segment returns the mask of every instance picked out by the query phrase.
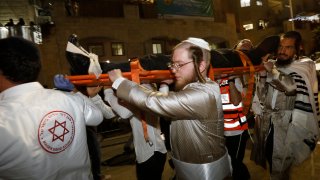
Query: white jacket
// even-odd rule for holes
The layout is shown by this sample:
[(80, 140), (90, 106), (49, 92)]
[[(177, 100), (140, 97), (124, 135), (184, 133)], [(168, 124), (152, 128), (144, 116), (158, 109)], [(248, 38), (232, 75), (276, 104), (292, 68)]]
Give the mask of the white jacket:
[(0, 179), (43, 179), (47, 180), (80, 179), (92, 179), (87, 143), (86, 132), (86, 125), (95, 126), (99, 124), (103, 119), (102, 114), (98, 108), (86, 97), (78, 93), (74, 94), (50, 89), (44, 89), (37, 81), (16, 86), (3, 91), (0, 96)]

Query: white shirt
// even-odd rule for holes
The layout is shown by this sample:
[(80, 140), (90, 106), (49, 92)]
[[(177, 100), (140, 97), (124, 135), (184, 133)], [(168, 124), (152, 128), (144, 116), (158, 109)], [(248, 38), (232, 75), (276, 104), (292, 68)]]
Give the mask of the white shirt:
[(16, 86), (8, 89), (0, 93), (0, 179), (40, 179), (51, 180), (55, 179), (64, 180), (92, 179), (87, 143), (86, 132), (86, 125), (95, 126), (101, 122), (103, 117), (100, 111), (89, 99), (82, 95), (65, 92), (49, 89), (44, 89), (37, 81)]
[(110, 119), (115, 117), (117, 115), (111, 110), (113, 109), (109, 106), (105, 104), (105, 103), (99, 95), (96, 95), (96, 96), (89, 98), (101, 111), (102, 113), (104, 118), (106, 119)]
[(159, 117), (151, 114), (143, 112), (145, 114), (145, 118), (147, 123), (147, 130), (150, 143), (146, 142), (144, 135), (142, 123), (140, 119), (141, 111), (136, 108), (132, 107), (130, 109), (129, 105), (124, 106), (119, 104), (119, 100), (114, 94), (112, 89), (106, 89), (104, 92), (105, 96), (105, 100), (109, 103), (112, 108), (121, 118), (126, 119), (130, 119), (130, 123), (132, 128), (133, 137), (133, 141), (136, 155), (136, 159), (138, 163), (142, 163), (148, 160), (152, 155), (153, 157), (155, 150), (162, 153), (166, 153), (167, 151), (165, 146), (164, 141), (161, 137), (161, 133), (159, 125)]

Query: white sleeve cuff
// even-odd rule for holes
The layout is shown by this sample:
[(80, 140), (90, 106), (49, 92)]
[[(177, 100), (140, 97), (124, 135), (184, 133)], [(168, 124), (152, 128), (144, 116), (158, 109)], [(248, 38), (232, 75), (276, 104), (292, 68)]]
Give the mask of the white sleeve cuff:
[(89, 98), (94, 102), (96, 102), (102, 100), (102, 98), (97, 94), (96, 96), (92, 97)]
[(125, 80), (125, 78), (121, 77), (117, 79), (113, 82), (112, 87), (113, 89), (117, 90), (117, 89), (123, 80)]
[(169, 91), (169, 86), (165, 84), (161, 84), (159, 90), (160, 92), (164, 93), (168, 93)]

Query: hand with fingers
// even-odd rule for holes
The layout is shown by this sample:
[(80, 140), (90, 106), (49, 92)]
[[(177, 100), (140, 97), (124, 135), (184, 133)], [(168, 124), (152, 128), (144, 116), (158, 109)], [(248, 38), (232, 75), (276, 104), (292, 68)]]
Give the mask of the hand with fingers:
[(102, 90), (103, 86), (96, 86), (92, 87), (88, 87), (86, 88), (87, 90), (88, 96), (90, 97), (94, 97), (95, 96)]
[(122, 75), (122, 71), (119, 69), (116, 69), (112, 70), (108, 72), (109, 78), (111, 81), (112, 82), (113, 82), (117, 79), (123, 77)]

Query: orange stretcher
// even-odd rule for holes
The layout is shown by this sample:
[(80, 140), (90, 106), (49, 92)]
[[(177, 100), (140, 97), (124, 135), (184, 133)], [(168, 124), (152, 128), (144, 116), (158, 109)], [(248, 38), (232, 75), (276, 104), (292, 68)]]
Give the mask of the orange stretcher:
[[(255, 66), (254, 67), (250, 60), (242, 51), (238, 51), (241, 60), (244, 66), (240, 67), (220, 68), (216, 68), (210, 67), (209, 72), (209, 78), (213, 80), (232, 75), (246, 75), (248, 81), (247, 83), (248, 85), (246, 94), (243, 95), (243, 114), (247, 114), (250, 108), (253, 95), (254, 87), (254, 80), (255, 82), (254, 76), (255, 72), (258, 72), (264, 69), (263, 65)], [(154, 70), (148, 71), (143, 69), (139, 63), (139, 59), (135, 59), (130, 62), (131, 72), (122, 72), (123, 77), (138, 83), (158, 83), (164, 80), (169, 79), (173, 79), (174, 77), (170, 70)], [(66, 76), (66, 78), (70, 80), (70, 82), (76, 85), (85, 86), (99, 86), (97, 85), (106, 86), (111, 86), (112, 82), (109, 79), (108, 74), (101, 74), (98, 78), (94, 75), (80, 75)]]
[[(248, 84), (247, 93), (243, 95), (243, 114), (245, 115), (248, 113), (251, 106), (251, 101), (253, 96), (254, 82), (254, 73), (262, 70), (265, 68), (262, 66), (253, 66), (249, 58), (243, 53), (239, 51), (240, 58), (243, 64), (243, 67), (220, 68), (216, 68), (210, 67), (209, 72), (209, 78), (213, 80), (224, 76), (237, 75), (241, 75), (245, 74), (250, 77), (246, 79), (248, 79)], [(130, 64), (131, 72), (122, 72), (123, 77), (138, 83), (157, 83), (167, 79), (173, 79), (174, 77), (170, 70), (155, 70), (147, 71), (142, 68), (139, 63), (139, 59), (134, 59)], [(112, 84), (107, 74), (101, 74), (98, 78), (94, 75), (86, 75), (66, 76), (72, 83), (76, 85), (93, 86), (101, 85), (106, 86), (111, 86)], [(147, 131), (147, 124), (145, 120), (144, 112), (141, 112), (141, 119), (144, 137), (147, 143), (152, 147), (152, 143), (149, 139)]]
[[(123, 77), (138, 83), (157, 83), (167, 79), (173, 79), (174, 77), (170, 70), (156, 70), (146, 71), (140, 66), (139, 61), (134, 61), (130, 62), (131, 72), (122, 72)], [(102, 74), (97, 78), (95, 75), (91, 74), (89, 75), (78, 75), (66, 76), (66, 78), (70, 80), (70, 82), (76, 85), (85, 86), (96, 86), (98, 85), (109, 86), (113, 83), (109, 80), (108, 74)], [(252, 66), (254, 67), (248, 66), (241, 67), (221, 68), (214, 68), (210, 67), (209, 74), (209, 78), (213, 80), (223, 76), (235, 75), (239, 75), (249, 73), (253, 70), (255, 72), (261, 71), (265, 68), (261, 66)]]

